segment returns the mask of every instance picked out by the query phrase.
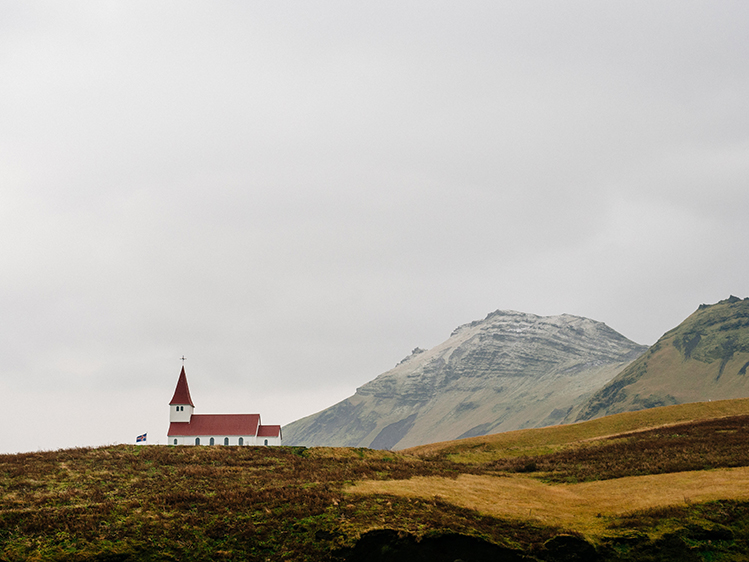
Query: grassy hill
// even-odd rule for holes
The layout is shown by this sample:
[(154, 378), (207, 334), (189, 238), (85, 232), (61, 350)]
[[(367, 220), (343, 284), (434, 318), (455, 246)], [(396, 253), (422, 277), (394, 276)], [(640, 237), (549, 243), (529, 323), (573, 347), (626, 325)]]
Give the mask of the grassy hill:
[(294, 448), (121, 446), (0, 456), (0, 560), (450, 560), (704, 560), (747, 560), (749, 551), (749, 399), (677, 406), (623, 414), (572, 425), (508, 433), (423, 447), (399, 453), (351, 448)]
[(680, 325), (666, 333), (643, 355), (633, 362), (568, 416), (568, 420), (584, 420), (622, 412), (697, 401), (749, 397), (749, 298), (741, 299), (733, 296), (712, 305), (702, 305)]

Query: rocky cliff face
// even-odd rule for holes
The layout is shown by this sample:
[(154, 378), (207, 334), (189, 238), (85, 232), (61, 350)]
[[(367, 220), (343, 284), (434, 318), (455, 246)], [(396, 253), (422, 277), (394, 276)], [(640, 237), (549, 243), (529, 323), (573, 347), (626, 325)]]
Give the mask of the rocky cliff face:
[(626, 411), (631, 411), (666, 405), (711, 400), (749, 397), (749, 298), (741, 299), (733, 296), (714, 305), (702, 305), (680, 325), (665, 334), (641, 357), (579, 407), (570, 413), (566, 421), (585, 420)]
[(417, 349), (392, 369), (359, 388), (353, 396), (321, 412), (294, 422), (283, 428), (285, 443), (312, 446), (362, 446), (385, 449), (398, 449), (425, 443), (530, 427), (538, 427), (560, 423), (586, 398), (605, 384), (648, 348), (631, 341), (600, 322), (569, 315), (545, 317), (511, 311), (495, 311), (482, 320), (458, 327), (445, 342), (428, 351)]

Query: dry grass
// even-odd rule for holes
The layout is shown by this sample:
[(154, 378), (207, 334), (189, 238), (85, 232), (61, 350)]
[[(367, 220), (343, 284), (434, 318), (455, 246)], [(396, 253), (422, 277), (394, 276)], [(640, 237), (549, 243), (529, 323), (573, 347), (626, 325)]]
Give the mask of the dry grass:
[(423, 499), (434, 498), (496, 517), (529, 520), (539, 524), (572, 529), (593, 536), (605, 534), (611, 518), (621, 516), (635, 511), (723, 499), (749, 500), (749, 467), (708, 471), (697, 471), (622, 478), (614, 480), (571, 484), (550, 485), (526, 476), (509, 476), (505, 477), (462, 475), (455, 479), (435, 477), (421, 477), (397, 481), (363, 481), (346, 489), (350, 494), (386, 494)]
[(314, 561), (327, 559), (334, 550), (351, 544), (363, 530), (385, 527), (417, 535), (436, 530), (482, 534), (499, 543), (520, 535), (524, 545), (549, 538), (551, 530), (508, 525), (453, 505), (400, 498), (348, 498), (341, 492), (345, 485), (362, 479), (407, 479), (413, 476), (454, 476), (475, 470), (440, 460), (426, 461), (389, 452), (364, 449), (312, 449), (281, 447), (139, 447), (125, 445), (96, 449), (76, 449), (0, 456), (0, 562), (31, 560), (214, 560), (229, 557), (244, 560), (283, 560)]
[(487, 469), (503, 472), (533, 473), (544, 480), (559, 483), (570, 483), (645, 475), (749, 466), (749, 416), (744, 415), (662, 426), (655, 429), (622, 434), (612, 437), (580, 442), (553, 453), (537, 456), (525, 456), (500, 459), (482, 465)]
[(486, 463), (499, 459), (552, 453), (575, 443), (636, 431), (641, 431), (679, 423), (749, 414), (749, 399), (728, 400), (684, 404), (634, 412), (628, 412), (574, 424), (523, 430), (431, 444), (405, 449), (401, 453), (425, 458), (432, 457), (446, 457), (455, 462), (468, 463)]

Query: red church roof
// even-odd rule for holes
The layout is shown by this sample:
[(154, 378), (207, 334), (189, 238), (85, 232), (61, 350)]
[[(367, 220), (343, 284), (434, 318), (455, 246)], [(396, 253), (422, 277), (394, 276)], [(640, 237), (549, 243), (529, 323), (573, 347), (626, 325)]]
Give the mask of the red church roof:
[(281, 437), (281, 425), (261, 425), (258, 430), (257, 437)]
[(194, 407), (190, 394), (185, 372), (184, 365), (181, 371), (175, 391), (172, 399), (170, 405), (180, 404), (181, 405), (189, 405)]
[(260, 426), (260, 414), (206, 414), (200, 415), (192, 414), (190, 422), (171, 422), (167, 436), (257, 436), (259, 427), (275, 427), (273, 426)]

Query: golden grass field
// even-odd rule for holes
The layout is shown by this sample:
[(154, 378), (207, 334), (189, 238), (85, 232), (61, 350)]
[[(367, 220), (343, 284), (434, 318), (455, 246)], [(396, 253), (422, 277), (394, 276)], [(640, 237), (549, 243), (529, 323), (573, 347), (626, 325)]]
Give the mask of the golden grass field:
[[(575, 483), (550, 483), (543, 473), (526, 474), (505, 472), (494, 474), (461, 474), (457, 477), (421, 476), (398, 480), (364, 480), (347, 487), (346, 492), (360, 496), (383, 494), (409, 498), (432, 499), (436, 497), (445, 502), (492, 516), (575, 530), (593, 539), (611, 533), (611, 524), (618, 518), (638, 511), (718, 500), (749, 500), (749, 467), (740, 467), (640, 475)], [(427, 459), (442, 458), (465, 465), (486, 466), (499, 459), (542, 456), (557, 452), (630, 439), (654, 428), (673, 427), (677, 424), (746, 415), (749, 411), (749, 398), (688, 404), (620, 414), (575, 424), (517, 431), (421, 446), (401, 451), (404, 455)]]
[(728, 498), (735, 499), (749, 499), (749, 467), (640, 476), (574, 484), (546, 484), (534, 478), (519, 475), (505, 476), (489, 476), (461, 475), (456, 479), (437, 477), (417, 477), (407, 480), (363, 481), (347, 488), (347, 492), (355, 494), (388, 494), (407, 497), (427, 499), (437, 496), (444, 501), (496, 517), (518, 519), (528, 519), (547, 525), (573, 528), (582, 533), (593, 537), (605, 532), (610, 518), (645, 509)]

